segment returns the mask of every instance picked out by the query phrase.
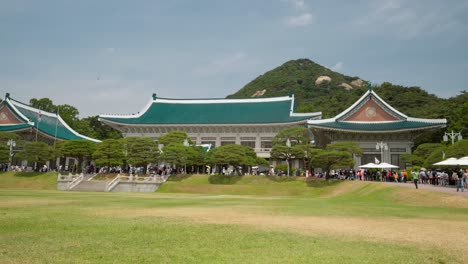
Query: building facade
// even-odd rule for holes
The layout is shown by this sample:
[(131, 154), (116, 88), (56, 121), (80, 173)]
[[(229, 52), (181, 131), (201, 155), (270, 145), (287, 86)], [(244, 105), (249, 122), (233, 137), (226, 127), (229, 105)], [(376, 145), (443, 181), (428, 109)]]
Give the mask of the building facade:
[[(44, 142), (50, 145), (54, 145), (57, 141), (72, 140), (88, 140), (94, 142), (100, 142), (100, 141), (80, 134), (74, 130), (57, 114), (44, 111), (13, 99), (7, 93), (4, 100), (0, 104), (0, 132), (14, 132), (20, 135), (24, 140), (29, 142), (38, 141)], [(26, 167), (31, 166), (27, 161), (13, 160), (15, 165)], [(76, 160), (72, 158), (65, 158), (64, 165), (68, 166), (71, 160)], [(58, 158), (56, 164), (47, 164), (48, 167), (54, 167), (60, 164), (60, 158)]]
[(401, 154), (410, 154), (415, 139), (425, 133), (429, 133), (437, 129), (445, 127), (447, 123), (447, 119), (425, 119), (410, 117), (400, 112), (388, 104), (382, 99), (370, 88), (362, 97), (347, 109), (333, 118), (318, 120), (308, 120), (308, 126), (314, 135), (316, 144), (320, 146), (341, 141), (350, 141), (358, 143), (364, 153), (361, 157), (355, 157), (355, 168), (367, 163), (377, 161), (386, 162), (404, 168), (407, 166), (401, 160)]
[(259, 157), (270, 158), (270, 151), (272, 147), (272, 138), (282, 129), (295, 126), (306, 126), (307, 120), (321, 119), (321, 113), (294, 113), (294, 95), (273, 98), (237, 99), (197, 99), (193, 100), (158, 98), (154, 94), (152, 99), (140, 113), (131, 115), (99, 115), (100, 121), (120, 131), (126, 137), (140, 136), (153, 138), (156, 142), (159, 137), (173, 131), (185, 131), (195, 144), (210, 144), (214, 147), (229, 144), (238, 144), (253, 148)]

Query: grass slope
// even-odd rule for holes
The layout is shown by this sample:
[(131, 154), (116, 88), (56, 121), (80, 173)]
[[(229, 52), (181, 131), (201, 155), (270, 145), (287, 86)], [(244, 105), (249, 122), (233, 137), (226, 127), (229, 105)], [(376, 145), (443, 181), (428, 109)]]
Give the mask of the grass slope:
[(40, 173), (32, 172), (0, 172), (0, 188), (3, 189), (9, 188), (18, 189), (32, 189), (55, 190), (57, 187), (57, 173), (55, 172)]
[[(467, 235), (459, 231), (468, 229), (468, 203), (466, 198), (445, 194), (402, 188), (367, 182), (336, 182), (330, 185), (319, 182), (309, 187), (300, 177), (283, 182), (276, 178), (243, 176), (235, 179), (197, 175), (176, 181), (168, 182), (156, 193), (88, 193), (22, 189), (3, 183), (0, 188), (0, 263), (228, 263), (456, 263), (463, 263), (466, 259)], [(280, 191), (289, 187), (296, 191)], [(42, 176), (42, 181), (48, 182), (47, 176)], [(33, 176), (26, 180), (35, 181)]]

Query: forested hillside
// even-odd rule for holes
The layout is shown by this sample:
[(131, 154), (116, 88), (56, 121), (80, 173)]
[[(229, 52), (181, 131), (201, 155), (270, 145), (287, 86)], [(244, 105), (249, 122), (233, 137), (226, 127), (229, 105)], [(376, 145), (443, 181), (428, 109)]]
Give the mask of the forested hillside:
[[(241, 98), (286, 96), (293, 92), (296, 98), (296, 112), (310, 112), (321, 111), (324, 118), (333, 117), (350, 106), (368, 90), (368, 82), (357, 77), (347, 76), (324, 67), (308, 59), (299, 59), (289, 61), (278, 67), (261, 75), (227, 98)], [(387, 102), (400, 111), (410, 116), (422, 118), (448, 118), (448, 130), (462, 131), (464, 138), (468, 138), (468, 92), (462, 91), (458, 96), (447, 99), (440, 98), (418, 87), (406, 87), (386, 82), (380, 85), (373, 85), (373, 89)], [(85, 135), (98, 139), (117, 138), (121, 137), (120, 133), (110, 127), (99, 122), (96, 116), (78, 119), (79, 110), (69, 105), (56, 105), (48, 98), (37, 99), (33, 98), (30, 102), (32, 106), (55, 113), (60, 108), (60, 115), (73, 129)], [(433, 135), (432, 139), (427, 139), (434, 141), (441, 138), (443, 131), (439, 131), (437, 135)]]
[[(321, 111), (324, 118), (333, 117), (350, 106), (368, 90), (368, 82), (356, 77), (347, 76), (333, 71), (308, 59), (299, 59), (289, 61), (278, 67), (261, 75), (227, 98), (240, 98), (284, 96), (294, 92), (296, 99), (296, 112), (308, 112)], [(419, 87), (406, 87), (386, 82), (380, 85), (373, 85), (373, 88), (380, 97), (400, 111), (410, 116), (422, 118), (448, 118), (448, 130), (463, 131), (464, 136), (468, 137), (468, 93), (464, 90), (460, 95), (448, 99), (440, 98), (427, 92)]]

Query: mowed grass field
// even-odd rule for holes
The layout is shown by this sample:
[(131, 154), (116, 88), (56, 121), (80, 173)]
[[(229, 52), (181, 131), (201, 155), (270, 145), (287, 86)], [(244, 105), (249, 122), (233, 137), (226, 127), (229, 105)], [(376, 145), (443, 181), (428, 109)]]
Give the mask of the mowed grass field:
[(403, 188), (368, 182), (315, 182), (307, 185), (303, 178), (291, 179), (246, 176), (233, 179), (198, 175), (167, 182), (155, 193), (105, 193), (63, 192), (55, 190), (56, 173), (26, 175), (3, 172), (0, 176), (0, 263), (468, 263), (468, 199), (462, 196)]

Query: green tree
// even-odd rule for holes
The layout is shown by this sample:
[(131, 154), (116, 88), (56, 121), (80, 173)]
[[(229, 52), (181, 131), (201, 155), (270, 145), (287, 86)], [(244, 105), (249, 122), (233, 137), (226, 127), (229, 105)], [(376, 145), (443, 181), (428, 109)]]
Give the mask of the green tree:
[(191, 148), (191, 149), (188, 154), (189, 154), (187, 162), (187, 165), (198, 167), (199, 166), (203, 166), (205, 163), (205, 157), (207, 153), (206, 152), (204, 148), (200, 146), (195, 146), (193, 145), (189, 147)]
[(105, 165), (109, 167), (112, 166), (121, 165), (125, 157), (124, 152), (124, 148), (122, 142), (118, 140), (112, 139), (108, 139), (101, 142), (102, 143), (97, 143), (96, 150), (93, 155), (93, 158), (97, 165)]
[(134, 166), (142, 166), (146, 169), (147, 165), (150, 163), (157, 162), (160, 153), (157, 145), (151, 138), (143, 137), (130, 137), (122, 139), (126, 155), (126, 162)]
[(430, 152), (424, 160), (424, 161), (421, 165), (417, 164), (415, 165), (423, 167), (421, 166), (432, 168), (435, 166), (433, 164), (435, 163), (443, 160), (444, 154), (447, 150), (447, 148), (446, 146), (441, 144), (438, 148), (433, 149), (431, 153)]
[(24, 144), (24, 140), (18, 135), (14, 133), (6, 132), (0, 132), (0, 162), (8, 163), (10, 160), (10, 147), (8, 144), (9, 140), (13, 140), (15, 143), (15, 147), (12, 149), (15, 150), (11, 153), (13, 154), (12, 158), (16, 152), (17, 149), (21, 148)]
[(359, 157), (362, 156), (363, 152), (362, 150), (357, 143), (353, 142), (337, 142), (333, 144), (328, 144), (326, 148), (328, 150), (341, 151), (345, 151), (351, 153), (351, 155)]
[(48, 112), (55, 112), (57, 109), (56, 105), (53, 104), (53, 101), (48, 98), (40, 98), (42, 99), (31, 98), (29, 102), (31, 106)]
[(312, 152), (313, 154), (311, 161), (312, 165), (317, 168), (322, 168), (326, 173), (327, 171), (326, 178), (327, 179), (329, 178), (330, 170), (332, 169), (350, 167), (354, 165), (354, 162), (351, 153), (344, 151), (339, 151), (323, 149), (316, 149)]
[(17, 154), (18, 158), (32, 162), (37, 163), (36, 170), (42, 166), (40, 165), (42, 165), (53, 158), (53, 151), (50, 146), (43, 142), (33, 142), (25, 144), (23, 150)]
[(457, 142), (452, 145), (449, 145), (446, 152), (446, 157), (452, 157), (459, 158), (463, 157), (468, 156), (468, 139), (464, 139), (462, 140)]
[[(310, 155), (309, 148), (310, 150), (310, 138), (308, 129), (301, 127), (291, 127), (282, 130), (273, 138), (272, 143), (273, 144), (271, 152), (270, 151), (271, 158), (275, 159), (286, 160), (287, 164), (287, 168), (289, 169), (289, 165), (291, 160), (296, 159), (304, 159), (304, 164), (306, 160)], [(288, 177), (290, 171), (288, 170)]]
[(161, 155), (163, 160), (168, 163), (176, 166), (176, 170), (180, 166), (186, 166), (190, 159), (190, 157), (194, 156), (194, 150), (188, 146), (184, 146), (183, 144), (173, 143), (171, 143), (163, 147), (162, 151), (162, 155)]
[(78, 173), (82, 173), (82, 164), (85, 159), (90, 158), (91, 158), (96, 148), (96, 143), (86, 140), (68, 140), (70, 141), (65, 141), (61, 143), (60, 150), (61, 154), (68, 157), (73, 157), (77, 159), (78, 159)]
[(446, 144), (436, 143), (425, 143), (420, 145), (414, 150), (413, 154), (406, 154), (402, 155), (402, 161), (410, 163), (414, 166), (427, 167), (432, 167), (432, 164), (441, 160), (444, 152), (446, 148)]
[(92, 116), (80, 120), (79, 125), (77, 131), (85, 135), (96, 138), (101, 140), (108, 139), (118, 139), (122, 138), (122, 134), (117, 130), (103, 123), (98, 120), (98, 116)]
[[(216, 165), (232, 165), (236, 171), (237, 175), (240, 175), (239, 166), (253, 166), (264, 162), (260, 159), (259, 159), (253, 149), (249, 147), (233, 144), (229, 144), (212, 149), (207, 155), (207, 162)], [(220, 169), (216, 171), (221, 172)]]
[(186, 133), (182, 131), (172, 131), (160, 137), (159, 138), (158, 140), (159, 144), (167, 145), (172, 144), (183, 144), (186, 139), (191, 146), (192, 142)]
[(313, 149), (311, 162), (314, 167), (318, 167), (323, 169), (327, 174), (326, 178), (329, 179), (330, 169), (345, 168), (354, 166), (353, 154), (357, 156), (362, 155), (362, 151), (356, 143), (350, 142), (339, 142), (332, 144), (328, 144), (325, 149)]
[(79, 122), (79, 113), (78, 109), (73, 106), (66, 104), (62, 104), (64, 105), (59, 105), (55, 107), (58, 111), (58, 113), (63, 120), (70, 126), (73, 128), (77, 127), (77, 123)]

